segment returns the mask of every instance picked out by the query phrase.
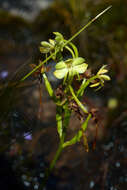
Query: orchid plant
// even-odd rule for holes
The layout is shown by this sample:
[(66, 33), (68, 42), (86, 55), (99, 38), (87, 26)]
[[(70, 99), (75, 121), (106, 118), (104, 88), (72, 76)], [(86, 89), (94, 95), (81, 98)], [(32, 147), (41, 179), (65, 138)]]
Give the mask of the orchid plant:
[[(44, 61), (40, 61), (40, 64), (36, 67), (21, 80), (22, 81), (24, 80), (35, 71), (40, 68), (42, 77), (43, 77), (44, 83), (49, 94), (51, 98), (56, 106), (56, 116), (57, 130), (60, 140), (58, 148), (56, 153), (49, 167), (46, 171), (45, 176), (41, 189), (44, 187), (49, 175), (54, 167), (63, 149), (68, 146), (75, 144), (83, 139), (83, 142), (86, 150), (88, 153), (89, 148), (86, 135), (85, 136), (88, 125), (90, 119), (95, 117), (94, 111), (90, 110), (82, 101), (82, 98), (87, 87), (94, 88), (98, 90), (104, 86), (104, 82), (110, 80), (110, 78), (107, 74), (108, 70), (104, 64), (95, 75), (91, 73), (86, 78), (86, 74), (89, 70), (89, 67), (84, 58), (79, 56), (79, 53), (77, 48), (71, 41), (77, 36), (94, 21), (111, 7), (110, 6), (99, 14), (86, 25), (82, 28), (72, 37), (68, 40), (65, 39), (62, 34), (58, 32), (54, 32), (55, 38), (48, 41), (42, 41), (40, 47), (40, 52), (46, 56), (46, 58)], [(75, 134), (73, 138), (67, 141), (66, 138), (67, 131), (69, 124), (70, 119), (73, 112), (74, 112), (79, 120), (80, 126), (79, 131)], [(60, 84), (56, 90), (53, 89), (48, 79), (46, 67), (48, 62), (52, 58), (55, 69), (54, 75), (58, 80), (62, 80)], [(69, 53), (69, 58), (64, 59), (63, 55), (65, 50)], [(75, 83), (78, 83), (78, 87), (75, 88)]]
[[(88, 111), (86, 106), (81, 102), (81, 99), (84, 93), (85, 89), (89, 86), (93, 88), (98, 87), (98, 90), (99, 89), (104, 86), (105, 79), (106, 80), (110, 80), (110, 78), (106, 73), (109, 71), (106, 69), (106, 65), (103, 65), (95, 75), (93, 73), (89, 78), (83, 77), (83, 79), (81, 74), (85, 74), (87, 72), (88, 68), (88, 64), (86, 63), (84, 58), (78, 56), (79, 54), (76, 46), (72, 43), (68, 45), (64, 46), (64, 43), (66, 43), (66, 41), (62, 35), (63, 34), (57, 33), (59, 32), (54, 32), (55, 36), (55, 39), (50, 39), (49, 42), (43, 41), (40, 48), (41, 53), (45, 54), (49, 53), (51, 54), (57, 50), (58, 48), (59, 50), (59, 55), (55, 54), (55, 56), (53, 56), (53, 62), (54, 60), (56, 64), (55, 67), (54, 76), (58, 79), (62, 79), (62, 84), (59, 85), (59, 86), (54, 93), (54, 91), (44, 71), (42, 71), (42, 75), (45, 83), (45, 85), (50, 96), (56, 105), (56, 113), (57, 129), (60, 139), (60, 141), (62, 141), (61, 147), (63, 148), (70, 145), (74, 144), (80, 140), (87, 127), (88, 121), (92, 116), (92, 114)], [(77, 112), (81, 117), (80, 116), (81, 125), (81, 129), (71, 140), (67, 141), (64, 142), (66, 131), (69, 121), (71, 115), (73, 111)], [(71, 54), (71, 58), (64, 60), (62, 54), (65, 47)], [(79, 85), (79, 86), (78, 90), (74, 91), (74, 85), (75, 81), (78, 81)], [(72, 101), (75, 106), (77, 110), (75, 110), (72, 106)], [(84, 115), (82, 115), (82, 112), (84, 112)]]
[[(90, 110), (83, 104), (81, 100), (83, 96), (85, 89), (89, 86), (93, 88), (97, 87), (99, 89), (104, 86), (105, 80), (110, 80), (110, 78), (107, 74), (108, 70), (106, 69), (106, 65), (102, 66), (97, 73), (97, 74), (89, 76), (89, 78), (83, 77), (82, 79), (81, 75), (86, 73), (88, 69), (88, 65), (84, 58), (80, 57), (76, 46), (72, 42), (64, 46), (66, 42), (61, 33), (55, 32), (55, 40), (51, 39), (47, 42), (43, 41), (41, 44), (40, 50), (42, 54), (51, 54), (59, 49), (58, 53), (55, 54), (52, 58), (55, 63), (55, 67), (54, 76), (58, 79), (62, 79), (62, 84), (59, 85), (55, 92), (54, 91), (46, 75), (46, 72), (42, 71), (42, 75), (48, 92), (50, 96), (56, 105), (56, 115), (57, 127), (57, 131), (59, 135), (60, 141), (59, 147), (55, 156), (47, 172), (46, 176), (48, 176), (55, 164), (61, 152), (65, 147), (69, 146), (78, 142), (82, 139), (87, 153), (89, 149), (87, 141), (87, 138), (85, 134), (88, 124), (88, 122), (93, 115), (91, 110)], [(69, 122), (72, 112), (76, 113), (77, 117), (80, 121), (80, 128), (73, 138), (68, 141), (64, 140), (66, 135)], [(69, 52), (71, 57), (63, 61), (63, 54), (64, 49), (68, 50), (68, 54)], [(74, 85), (77, 80), (79, 84), (78, 90), (75, 90)]]

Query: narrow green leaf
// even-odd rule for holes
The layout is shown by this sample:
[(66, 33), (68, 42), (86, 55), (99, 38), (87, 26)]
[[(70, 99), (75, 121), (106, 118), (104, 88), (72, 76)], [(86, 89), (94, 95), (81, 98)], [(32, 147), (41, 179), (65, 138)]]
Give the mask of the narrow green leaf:
[(54, 92), (50, 83), (48, 80), (48, 79), (45, 73), (42, 74), (45, 84), (46, 88), (51, 98), (56, 102), (57, 100), (55, 96)]

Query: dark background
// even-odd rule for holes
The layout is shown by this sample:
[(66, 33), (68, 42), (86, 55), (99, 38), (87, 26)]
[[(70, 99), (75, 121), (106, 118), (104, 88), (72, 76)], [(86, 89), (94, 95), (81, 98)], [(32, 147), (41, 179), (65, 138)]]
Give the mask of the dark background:
[[(107, 64), (111, 80), (105, 84), (104, 88), (97, 92), (88, 89), (84, 98), (88, 105), (99, 109), (98, 116), (99, 123), (97, 140), (95, 151), (92, 147), (95, 136), (95, 124), (90, 121), (87, 133), (90, 151), (87, 154), (82, 143), (77, 144), (65, 149), (53, 172), (48, 181), (46, 189), (71, 190), (82, 190), (86, 189), (103, 190), (123, 190), (127, 189), (127, 101), (127, 34), (127, 0), (69, 0), (56, 0), (52, 1), (34, 0), (1, 0), (0, 3), (0, 164), (0, 184), (3, 189), (17, 188), (26, 189), (39, 189), (39, 184), (41, 184), (43, 179), (45, 169), (49, 164), (53, 157), (58, 145), (58, 136), (56, 131), (55, 114), (55, 107), (42, 84), (43, 98), (42, 96), (41, 118), (38, 113), (39, 107), (39, 89), (37, 80), (33, 77), (29, 77), (20, 88), (13, 87), (13, 84), (22, 78), (31, 69), (29, 65), (32, 63), (38, 64), (38, 61), (41, 57), (39, 50), (40, 41), (53, 38), (52, 32), (57, 31), (62, 33), (67, 40), (92, 18), (110, 5), (113, 7), (77, 37), (74, 41), (78, 48), (81, 56), (85, 58), (94, 73), (103, 65)], [(73, 115), (69, 129), (68, 138), (70, 138), (74, 135), (79, 123)], [(49, 78), (55, 89), (58, 83), (50, 71)]]

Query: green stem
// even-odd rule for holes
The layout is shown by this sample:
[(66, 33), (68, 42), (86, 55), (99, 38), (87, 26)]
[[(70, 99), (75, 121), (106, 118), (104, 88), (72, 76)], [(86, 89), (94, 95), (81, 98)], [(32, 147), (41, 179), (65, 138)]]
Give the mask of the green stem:
[(62, 137), (60, 142), (56, 153), (55, 156), (50, 165), (49, 170), (51, 172), (55, 165), (57, 160), (58, 160), (59, 157), (63, 149), (64, 137), (63, 135), (63, 139)]
[(57, 131), (59, 135), (60, 140), (61, 139), (63, 132), (62, 119), (62, 107), (60, 106), (56, 106), (56, 117), (57, 127)]
[(88, 124), (89, 121), (92, 116), (91, 113), (89, 113), (85, 121), (82, 125), (81, 128), (84, 130), (82, 131), (86, 131)]
[(68, 146), (70, 146), (77, 143), (78, 142), (79, 142), (83, 134), (83, 132), (85, 132), (87, 128), (88, 124), (89, 121), (91, 117), (91, 113), (89, 113), (86, 119), (81, 126), (81, 128), (77, 133), (71, 140), (64, 142), (63, 146), (64, 148)]
[(88, 112), (86, 108), (84, 106), (79, 100), (75, 94), (73, 89), (69, 84), (69, 88), (72, 95), (75, 101), (78, 105), (83, 111), (84, 113), (88, 114)]
[(65, 111), (63, 125), (63, 130), (62, 137), (61, 137), (59, 145), (55, 155), (51, 163), (50, 164), (49, 168), (47, 169), (45, 173), (45, 177), (41, 186), (40, 185), (40, 190), (44, 190), (42, 189), (44, 188), (51, 173), (56, 163), (59, 158), (61, 153), (64, 148), (63, 146), (66, 133), (66, 129), (69, 123), (70, 118), (71, 114), (71, 112), (68, 108), (68, 102), (65, 106)]
[(83, 27), (75, 34), (67, 41), (67, 44), (66, 42), (64, 46), (68, 44), (70, 42), (75, 38), (84, 30), (90, 25), (103, 14), (111, 8), (113, 6), (110, 6), (108, 7), (95, 17), (90, 21)]

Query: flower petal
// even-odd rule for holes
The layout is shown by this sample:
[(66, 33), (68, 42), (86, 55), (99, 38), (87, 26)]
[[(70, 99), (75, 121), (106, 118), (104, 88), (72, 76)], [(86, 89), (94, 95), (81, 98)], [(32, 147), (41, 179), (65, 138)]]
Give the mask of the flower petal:
[(103, 74), (108, 72), (108, 70), (104, 68), (108, 66), (107, 65), (103, 65), (99, 70), (97, 74), (100, 74), (98, 75)]
[(80, 65), (80, 64), (84, 63), (85, 59), (81, 57), (80, 57), (73, 59), (72, 66)]
[(62, 69), (54, 71), (54, 74), (56, 78), (60, 79), (64, 78), (64, 76), (68, 73), (68, 69), (67, 68), (63, 68), (65, 69)]
[(107, 80), (111, 80), (111, 78), (107, 75), (100, 75), (102, 79)]
[(42, 41), (41, 44), (43, 47), (50, 48), (51, 46), (51, 44), (50, 43), (46, 41)]
[(74, 73), (78, 73), (81, 74), (85, 72), (88, 66), (88, 64), (84, 63), (73, 67), (73, 71)]
[(50, 49), (50, 48), (41, 47), (39, 48), (41, 53), (49, 53)]
[(65, 62), (63, 61), (61, 61), (57, 63), (55, 67), (56, 69), (57, 70), (63, 69), (68, 67), (67, 66)]
[(91, 84), (90, 87), (95, 87), (100, 85), (100, 82), (96, 82), (98, 83)]
[(53, 46), (55, 46), (55, 41), (51, 39), (49, 39), (50, 44)]

